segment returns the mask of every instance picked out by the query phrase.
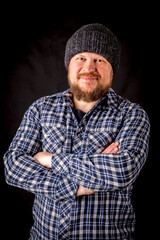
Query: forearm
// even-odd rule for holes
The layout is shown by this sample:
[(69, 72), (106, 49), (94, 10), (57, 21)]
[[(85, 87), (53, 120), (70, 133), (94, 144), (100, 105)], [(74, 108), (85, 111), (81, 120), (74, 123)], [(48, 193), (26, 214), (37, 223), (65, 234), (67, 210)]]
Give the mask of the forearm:
[(6, 180), (8, 184), (21, 188), (22, 188), (35, 194), (41, 195), (58, 201), (65, 198), (70, 198), (70, 199), (74, 198), (77, 190), (77, 185), (73, 183), (70, 179), (63, 175), (58, 174), (54, 174), (53, 170), (45, 167), (41, 165), (32, 157), (21, 153), (8, 151), (4, 156), (5, 166), (5, 170)]
[[(117, 142), (115, 143), (113, 143), (106, 148), (102, 153), (104, 154), (108, 154), (112, 153), (116, 154), (118, 152), (119, 148), (119, 143)], [(90, 195), (95, 193), (96, 191), (91, 190), (87, 188), (82, 187), (84, 186), (79, 185), (79, 187), (78, 187), (76, 195), (78, 196), (85, 195)]]
[(129, 185), (133, 183), (138, 175), (145, 161), (145, 156), (141, 155), (137, 157), (131, 153), (119, 151), (119, 153), (115, 154), (95, 154), (90, 156), (86, 154), (70, 155), (53, 156), (52, 161), (52, 168), (55, 173), (60, 172), (61, 174), (65, 174), (69, 173), (70, 178), (77, 184), (94, 191), (112, 191), (124, 188)]
[[(70, 159), (69, 167), (71, 172), (72, 179), (78, 184), (80, 184), (87, 188), (91, 189), (95, 191), (110, 191), (119, 190), (126, 187), (134, 182), (138, 175), (145, 161), (145, 158), (140, 156), (137, 160), (135, 156), (127, 152), (122, 152), (118, 151), (120, 152), (116, 154), (98, 154), (87, 156), (89, 155), (82, 155), (78, 157), (77, 156)], [(77, 169), (77, 164), (78, 166), (78, 172)], [(138, 160), (138, 165), (137, 163)]]

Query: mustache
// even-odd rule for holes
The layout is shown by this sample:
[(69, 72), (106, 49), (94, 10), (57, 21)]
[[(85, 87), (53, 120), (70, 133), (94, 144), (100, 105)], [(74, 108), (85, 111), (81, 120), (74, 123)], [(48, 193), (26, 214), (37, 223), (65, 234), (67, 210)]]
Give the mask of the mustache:
[(80, 77), (87, 77), (100, 78), (101, 77), (100, 74), (96, 73), (98, 74), (88, 73), (79, 73), (77, 76), (78, 80)]

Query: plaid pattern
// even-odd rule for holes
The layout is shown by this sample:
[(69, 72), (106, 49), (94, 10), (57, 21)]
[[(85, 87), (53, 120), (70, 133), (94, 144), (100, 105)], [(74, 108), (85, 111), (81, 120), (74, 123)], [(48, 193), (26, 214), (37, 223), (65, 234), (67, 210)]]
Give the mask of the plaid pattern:
[[(30, 239), (55, 239), (76, 240), (107, 239), (111, 240), (118, 239), (132, 239), (132, 235), (134, 230), (135, 220), (134, 211), (130, 199), (133, 184), (144, 164), (147, 157), (148, 151), (150, 125), (146, 112), (138, 105), (130, 102), (117, 95), (111, 88), (103, 99), (102, 99), (78, 122), (74, 114), (74, 107), (70, 90), (65, 91), (65, 92), (42, 98), (33, 103), (25, 114), (21, 124), (7, 152), (4, 157), (6, 180), (9, 184), (25, 189), (34, 193), (35, 197), (33, 212), (34, 224), (30, 232)], [(33, 157), (38, 151), (45, 151), (53, 153), (52, 162), (52, 168), (48, 169), (37, 163)], [(102, 151), (115, 140), (120, 142), (119, 150), (117, 154), (102, 154)], [(93, 195), (76, 197), (76, 192), (79, 184), (97, 192)]]

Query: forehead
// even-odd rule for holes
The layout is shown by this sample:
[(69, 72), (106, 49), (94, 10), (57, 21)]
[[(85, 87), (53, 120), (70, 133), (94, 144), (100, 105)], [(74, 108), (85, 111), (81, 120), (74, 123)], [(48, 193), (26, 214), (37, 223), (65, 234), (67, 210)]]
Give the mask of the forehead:
[(81, 52), (83, 53), (79, 53), (73, 56), (73, 58), (82, 57), (91, 58), (95, 59), (99, 59), (106, 60), (104, 57), (98, 54), (89, 52)]

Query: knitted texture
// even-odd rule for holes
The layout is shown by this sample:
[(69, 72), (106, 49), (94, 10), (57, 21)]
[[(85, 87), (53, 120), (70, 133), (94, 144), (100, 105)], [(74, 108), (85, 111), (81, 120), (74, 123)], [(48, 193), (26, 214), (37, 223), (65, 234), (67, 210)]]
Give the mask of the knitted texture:
[(90, 52), (98, 54), (102, 56), (108, 60), (112, 66), (114, 74), (115, 74), (119, 66), (120, 60), (120, 46), (116, 36), (107, 28), (101, 24), (95, 23), (96, 24), (92, 24), (86, 25), (77, 30), (71, 37), (68, 41), (66, 45), (65, 54), (65, 58), (64, 60), (66, 69), (68, 69), (69, 63), (72, 57), (77, 54), (79, 53), (86, 52)]

